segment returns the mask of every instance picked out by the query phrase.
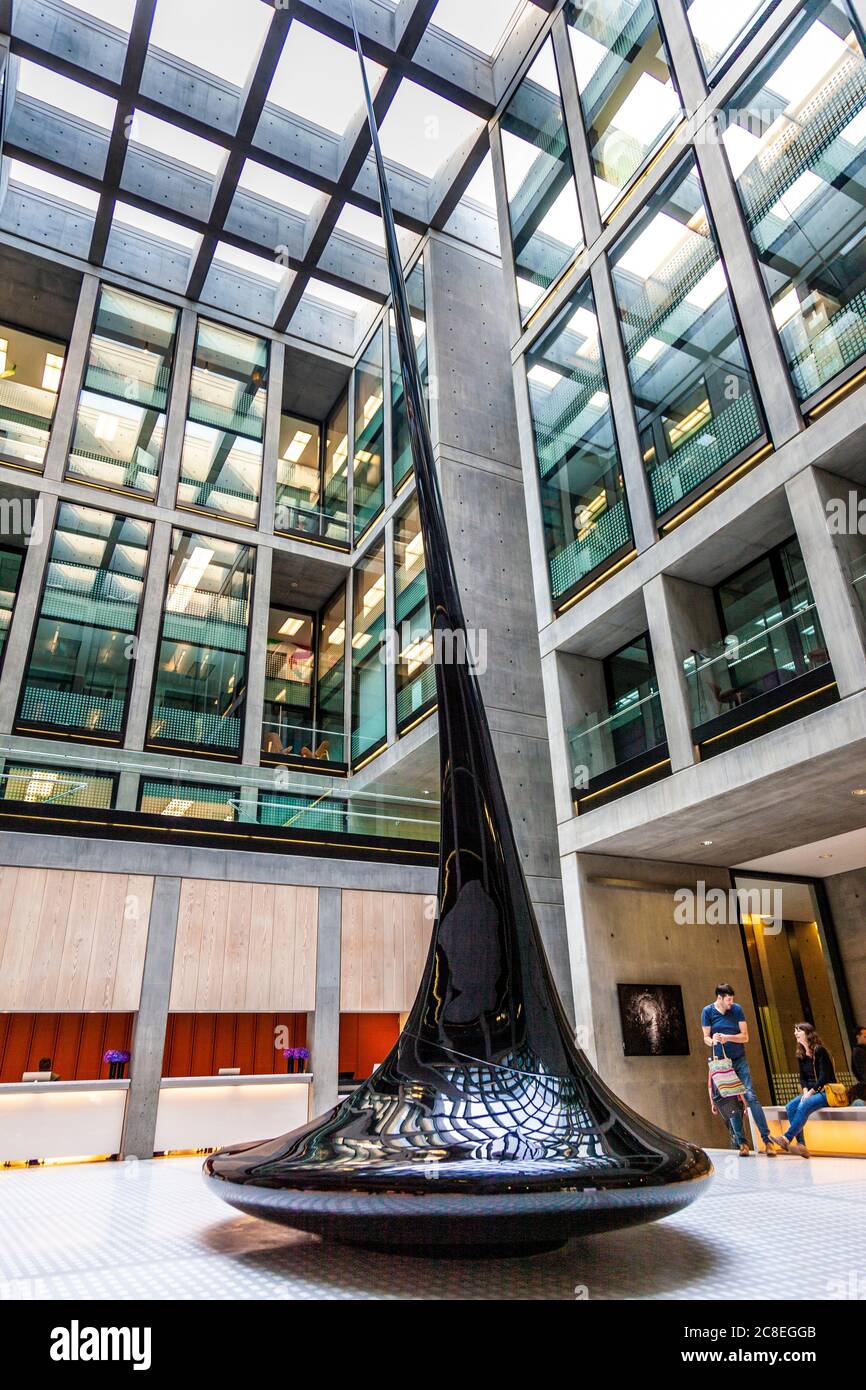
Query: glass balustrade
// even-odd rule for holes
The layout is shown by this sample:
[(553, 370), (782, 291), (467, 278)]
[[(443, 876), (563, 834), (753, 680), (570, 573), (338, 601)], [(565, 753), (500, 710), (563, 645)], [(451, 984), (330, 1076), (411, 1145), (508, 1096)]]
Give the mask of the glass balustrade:
[(613, 706), (587, 715), (568, 730), (568, 736), (573, 786), (578, 793), (600, 778), (656, 749), (663, 750), (666, 737), (659, 693), (654, 682), (647, 682), (620, 697)]

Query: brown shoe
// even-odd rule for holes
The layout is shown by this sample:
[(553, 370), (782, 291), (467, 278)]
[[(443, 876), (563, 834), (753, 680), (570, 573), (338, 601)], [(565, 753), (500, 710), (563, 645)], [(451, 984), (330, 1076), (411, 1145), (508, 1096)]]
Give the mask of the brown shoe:
[(786, 1152), (789, 1151), (789, 1141), (783, 1136), (771, 1136), (765, 1143), (765, 1150), (770, 1152), (770, 1146), (774, 1146)]
[(740, 1156), (746, 1157), (751, 1155), (751, 1151), (749, 1145), (744, 1141), (739, 1147), (738, 1151)]

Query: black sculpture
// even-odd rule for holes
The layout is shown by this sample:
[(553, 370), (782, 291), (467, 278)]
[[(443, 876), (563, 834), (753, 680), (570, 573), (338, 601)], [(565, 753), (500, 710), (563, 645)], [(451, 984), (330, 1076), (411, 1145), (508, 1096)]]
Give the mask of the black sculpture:
[(357, 28), (352, 16), (377, 169), (424, 547), (435, 650), (441, 770), (441, 838), (437, 920), (419, 994), (398, 1042), (374, 1075), (332, 1111), (282, 1138), (225, 1149), (207, 1159), (203, 1169), (221, 1197), (239, 1209), (346, 1242), (445, 1253), (554, 1249), (572, 1235), (655, 1219), (692, 1202), (713, 1170), (704, 1152), (653, 1127), (612, 1096), (575, 1044), (547, 965), (518, 853), (476, 678), (467, 661), (447, 663), (447, 653), (466, 651), (465, 626), (441, 502), (384, 166)]

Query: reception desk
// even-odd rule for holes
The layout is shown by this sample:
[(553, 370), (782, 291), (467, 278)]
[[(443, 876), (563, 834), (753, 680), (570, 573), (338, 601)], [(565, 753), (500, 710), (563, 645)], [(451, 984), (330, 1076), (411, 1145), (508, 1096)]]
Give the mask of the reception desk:
[(129, 1080), (0, 1083), (0, 1164), (38, 1160), (66, 1160), (109, 1157), (119, 1152)]
[(277, 1136), (306, 1123), (309, 1117), (312, 1075), (308, 1074), (252, 1075), (165, 1078), (161, 1081), (154, 1146), (156, 1153), (195, 1151)]

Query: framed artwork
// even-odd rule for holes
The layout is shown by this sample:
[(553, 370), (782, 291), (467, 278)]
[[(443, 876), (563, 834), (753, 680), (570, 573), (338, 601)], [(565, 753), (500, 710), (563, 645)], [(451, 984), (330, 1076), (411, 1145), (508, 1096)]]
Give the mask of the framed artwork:
[(690, 1053), (681, 986), (677, 985), (631, 984), (618, 984), (617, 988), (625, 1056), (684, 1056)]

